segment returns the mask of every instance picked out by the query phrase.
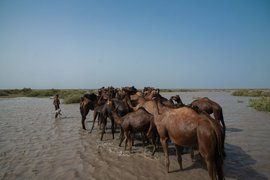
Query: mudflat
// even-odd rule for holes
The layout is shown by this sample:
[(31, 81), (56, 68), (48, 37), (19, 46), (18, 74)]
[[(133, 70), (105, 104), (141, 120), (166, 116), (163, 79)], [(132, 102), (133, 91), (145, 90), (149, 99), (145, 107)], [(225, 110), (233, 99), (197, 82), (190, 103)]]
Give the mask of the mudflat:
[[(100, 139), (100, 131), (97, 124), (91, 134), (81, 128), (81, 118), (79, 110), (79, 104), (73, 104), (69, 105), (61, 104), (62, 114), (61, 118), (54, 119), (54, 108), (51, 99), (45, 98), (23, 98), (0, 99), (0, 179), (95, 179), (99, 180), (114, 179), (135, 179), (151, 179), (155, 180), (174, 179), (209, 179), (208, 173), (205, 166), (201, 162), (197, 154), (193, 163), (188, 152), (183, 155), (183, 166), (184, 170), (180, 171), (178, 165), (174, 146), (170, 143), (170, 173), (166, 172), (164, 161), (164, 155), (161, 146), (153, 157), (151, 155), (151, 146), (142, 147), (142, 143), (136, 140), (131, 153), (118, 146), (119, 141), (117, 132), (114, 141), (112, 138), (109, 123), (102, 142)], [(270, 113), (257, 111), (248, 106), (249, 97), (239, 97), (231, 96), (229, 92), (181, 92), (179, 93), (162, 93), (166, 98), (176, 94), (179, 94), (183, 102), (187, 104), (191, 102), (195, 97), (208, 97), (220, 104), (222, 106), (225, 123), (227, 128), (225, 144), (225, 149), (227, 156), (224, 162), (224, 171), (226, 179), (270, 179), (270, 139)], [(87, 117), (86, 125), (87, 129), (91, 129), (93, 114), (91, 111)]]

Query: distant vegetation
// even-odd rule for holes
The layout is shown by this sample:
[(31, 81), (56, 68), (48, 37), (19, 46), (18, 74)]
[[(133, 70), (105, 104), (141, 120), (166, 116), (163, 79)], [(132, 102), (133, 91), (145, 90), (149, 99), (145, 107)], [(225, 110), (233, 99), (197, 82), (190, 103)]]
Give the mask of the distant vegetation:
[(237, 90), (232, 92), (232, 95), (237, 96), (243, 96), (258, 97), (270, 97), (270, 90), (263, 90), (247, 89), (243, 89), (241, 90)]
[[(52, 97), (57, 94), (59, 94), (59, 97), (64, 100), (64, 104), (79, 103), (80, 101), (80, 97), (84, 95), (87, 92), (97, 92), (97, 90), (91, 89), (93, 90), (88, 90), (70, 89), (66, 89), (62, 90), (58, 89), (41, 89), (43, 90), (38, 89), (25, 88), (21, 89), (12, 89), (0, 90), (0, 97)], [(160, 89), (161, 92), (191, 92), (202, 91), (204, 90), (194, 89)]]
[(204, 91), (211, 92), (215, 92), (219, 91), (217, 92), (226, 91), (232, 91), (229, 89), (183, 89), (177, 88), (175, 89), (160, 89), (160, 92), (200, 92)]
[(249, 104), (252, 107), (259, 111), (266, 111), (270, 112), (270, 91), (269, 89), (261, 90), (244, 89), (242, 90), (237, 90), (233, 92), (232, 91), (232, 95), (237, 96), (242, 96), (259, 97), (257, 98), (250, 99)]
[(82, 96), (87, 92), (95, 92), (95, 90), (80, 90), (74, 89), (66, 90), (54, 89), (36, 90), (29, 88), (24, 88), (22, 89), (16, 89), (0, 90), (0, 97), (52, 97), (57, 94), (59, 94), (60, 98), (64, 100), (64, 103), (68, 104), (73, 103), (79, 103), (80, 101), (80, 97)]
[[(66, 89), (62, 90), (58, 89), (49, 89), (39, 90), (28, 88), (24, 88), (22, 89), (12, 89), (0, 90), (0, 97), (52, 97), (57, 94), (59, 94), (60, 98), (63, 99), (65, 104), (78, 103), (80, 102), (80, 97), (84, 95), (85, 93), (90, 92), (97, 92), (97, 90), (91, 89), (93, 90), (71, 89)], [(263, 90), (245, 89), (240, 89), (242, 90), (237, 90), (232, 92), (232, 95), (237, 96), (244, 96), (257, 97), (259, 98), (250, 99), (249, 105), (254, 108), (260, 111), (269, 111), (270, 113), (270, 90), (268, 89)], [(187, 92), (206, 91), (202, 89), (201, 90), (197, 89), (160, 89), (161, 92)], [(209, 89), (209, 91), (213, 91), (213, 89)], [(220, 91), (222, 90), (217, 90)]]
[(194, 89), (195, 90), (192, 89), (160, 89), (160, 92), (191, 92), (196, 90)]
[(266, 111), (270, 112), (270, 97), (261, 97), (258, 99), (250, 99), (250, 103), (249, 101), (250, 106), (254, 108), (259, 111)]

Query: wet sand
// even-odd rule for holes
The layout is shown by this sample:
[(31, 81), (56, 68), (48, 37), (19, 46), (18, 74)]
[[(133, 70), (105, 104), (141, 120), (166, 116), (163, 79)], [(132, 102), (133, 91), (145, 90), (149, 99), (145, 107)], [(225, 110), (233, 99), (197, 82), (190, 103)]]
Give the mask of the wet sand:
[[(100, 141), (100, 131), (96, 125), (94, 131), (90, 134), (86, 131), (82, 130), (81, 126), (79, 108), (79, 104), (66, 105), (61, 103), (62, 117), (57, 119), (54, 118), (54, 109), (51, 99), (43, 98), (13, 98), (11, 99), (0, 99), (0, 179), (96, 179), (100, 180), (113, 179), (151, 179), (155, 180), (172, 179), (209, 179), (208, 172), (197, 157), (196, 162), (192, 162), (189, 154), (183, 154), (183, 166), (184, 170), (180, 172), (175, 153), (174, 146), (170, 145), (170, 159), (171, 163), (170, 168), (171, 173), (166, 173), (164, 161), (164, 155), (161, 147), (153, 157), (151, 155), (151, 146), (143, 148), (140, 141), (136, 141), (131, 154), (122, 147), (118, 147), (118, 132), (113, 141), (111, 135), (109, 125), (104, 137), (104, 141)], [(270, 143), (269, 139), (270, 135), (270, 113), (264, 112), (259, 112), (247, 106), (249, 97), (235, 97), (226, 92), (180, 92), (182, 93), (170, 93), (164, 94), (167, 98), (172, 95), (179, 94), (184, 103), (190, 103), (194, 97), (202, 97), (207, 96), (220, 104), (223, 108), (224, 117), (227, 128), (227, 134), (225, 146), (227, 157), (224, 163), (224, 170), (226, 179), (270, 179)], [(87, 128), (90, 129), (93, 115), (91, 111), (87, 117)]]

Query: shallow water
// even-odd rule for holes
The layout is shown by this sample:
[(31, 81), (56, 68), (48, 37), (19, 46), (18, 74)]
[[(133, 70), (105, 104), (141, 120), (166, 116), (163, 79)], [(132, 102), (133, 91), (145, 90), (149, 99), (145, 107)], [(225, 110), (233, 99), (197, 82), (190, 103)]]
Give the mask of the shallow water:
[[(131, 154), (122, 147), (118, 147), (118, 132), (113, 141), (111, 135), (109, 126), (104, 137), (104, 141), (100, 141), (100, 131), (97, 126), (91, 134), (81, 128), (79, 108), (79, 104), (66, 105), (61, 103), (62, 117), (57, 119), (54, 118), (54, 111), (51, 99), (41, 98), (13, 98), (11, 99), (0, 99), (0, 179), (101, 179), (156, 179), (209, 179), (207, 171), (198, 159), (194, 162), (191, 161), (189, 154), (183, 154), (183, 171), (179, 171), (177, 160), (173, 146), (170, 146), (170, 159), (171, 163), (170, 168), (171, 173), (165, 173), (164, 155), (161, 147), (158, 151), (152, 158), (151, 153), (151, 145), (144, 149), (139, 141), (136, 141)], [(187, 104), (197, 97), (202, 97), (206, 96), (219, 103), (223, 108), (224, 117), (227, 128), (227, 134), (225, 146), (227, 157), (224, 163), (224, 170), (226, 179), (266, 179), (270, 178), (270, 143), (269, 139), (270, 135), (270, 113), (256, 111), (248, 106), (249, 97), (237, 97), (231, 96), (229, 92), (182, 92), (178, 93), (181, 97), (183, 102)], [(92, 124), (92, 111), (87, 118), (87, 128), (89, 129)], [(168, 93), (164, 96), (169, 97), (177, 93)]]

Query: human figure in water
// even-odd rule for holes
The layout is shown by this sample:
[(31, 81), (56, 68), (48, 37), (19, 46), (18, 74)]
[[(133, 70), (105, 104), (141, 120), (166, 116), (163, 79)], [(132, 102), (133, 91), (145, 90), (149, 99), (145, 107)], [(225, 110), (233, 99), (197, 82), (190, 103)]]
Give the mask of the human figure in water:
[(59, 96), (57, 93), (54, 98), (53, 105), (54, 103), (55, 109), (55, 118), (57, 118), (59, 114), (60, 116), (61, 114), (60, 103)]

